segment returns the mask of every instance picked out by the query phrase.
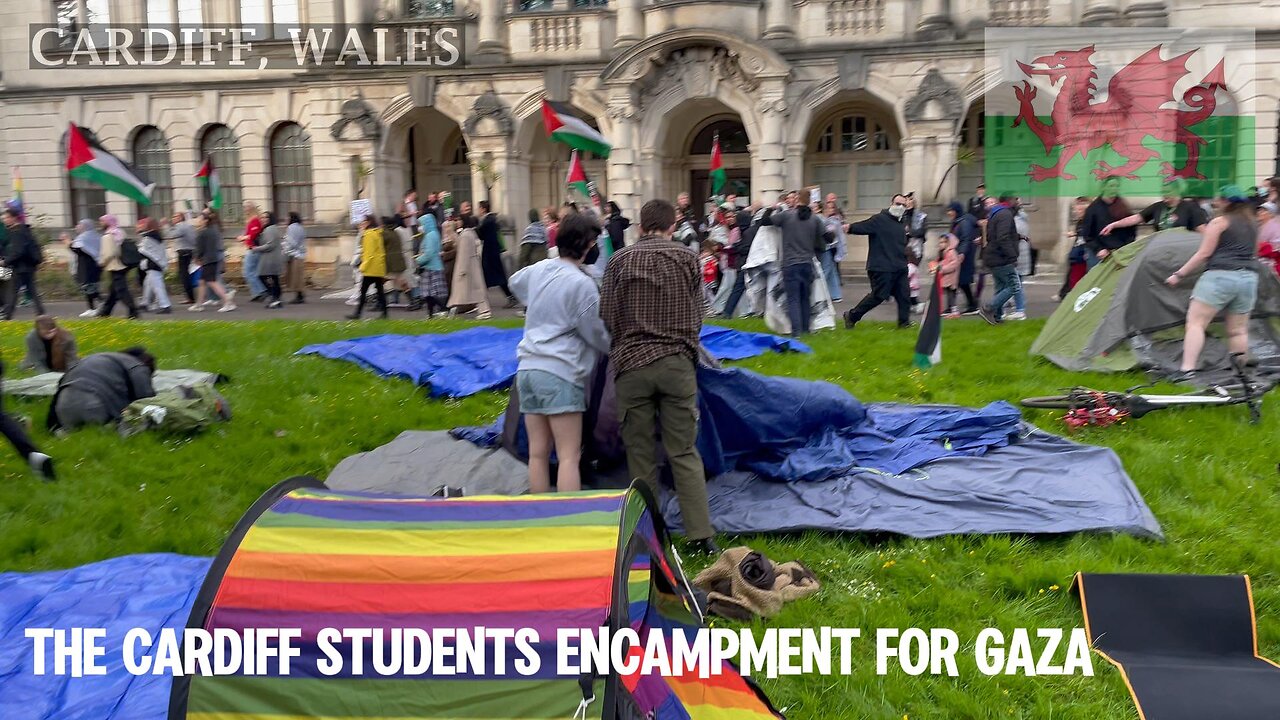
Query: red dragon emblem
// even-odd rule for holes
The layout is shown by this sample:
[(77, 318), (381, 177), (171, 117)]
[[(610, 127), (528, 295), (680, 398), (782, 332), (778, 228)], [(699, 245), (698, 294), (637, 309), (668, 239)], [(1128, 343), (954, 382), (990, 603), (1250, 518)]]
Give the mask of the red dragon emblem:
[(1136, 172), (1159, 153), (1142, 144), (1147, 136), (1186, 147), (1186, 161), (1180, 169), (1165, 161), (1161, 170), (1165, 178), (1205, 179), (1197, 168), (1200, 152), (1206, 141), (1190, 129), (1213, 115), (1217, 106), (1215, 91), (1226, 86), (1222, 61), (1197, 85), (1189, 89), (1180, 100), (1174, 96), (1175, 85), (1190, 72), (1185, 65), (1195, 50), (1169, 59), (1161, 58), (1162, 45), (1154, 47), (1118, 71), (1110, 80), (1106, 100), (1095, 103), (1097, 69), (1090, 59), (1095, 50), (1092, 45), (1074, 51), (1064, 50), (1037, 58), (1030, 64), (1017, 62), (1024, 74), (1047, 76), (1053, 85), (1063, 82), (1052, 109), (1051, 124), (1039, 120), (1032, 104), (1038, 90), (1027, 80), (1013, 90), (1021, 107), (1012, 127), (1024, 122), (1043, 144), (1047, 153), (1060, 146), (1062, 150), (1054, 167), (1032, 165), (1028, 174), (1035, 183), (1050, 179), (1075, 180), (1064, 168), (1078, 154), (1085, 157), (1090, 151), (1107, 146), (1127, 160), (1116, 167), (1100, 160), (1092, 173), (1100, 179), (1113, 175), (1137, 180)]

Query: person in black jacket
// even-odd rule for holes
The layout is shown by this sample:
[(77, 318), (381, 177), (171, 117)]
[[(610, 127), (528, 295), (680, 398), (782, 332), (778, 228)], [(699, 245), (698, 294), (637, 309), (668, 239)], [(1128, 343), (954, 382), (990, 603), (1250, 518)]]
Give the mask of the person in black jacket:
[(982, 252), (982, 259), (995, 281), (995, 295), (991, 305), (980, 308), (980, 315), (989, 323), (994, 325), (1003, 322), (1003, 310), (1005, 303), (1016, 295), (1022, 288), (1017, 268), (1020, 238), (1013, 218), (1018, 210), (1017, 199), (1010, 195), (1002, 195), (996, 205), (987, 213), (986, 242)]
[(42, 260), (40, 248), (28, 225), (22, 222), (19, 212), (12, 208), (6, 208), (3, 212), (3, 221), (9, 236), (9, 242), (4, 254), (4, 264), (13, 272), (8, 286), (10, 291), (5, 301), (4, 320), (13, 319), (20, 289), (26, 287), (33, 302), (37, 317), (45, 314), (43, 305), (37, 290), (36, 281), (36, 271)]
[(50, 431), (67, 430), (89, 425), (104, 425), (118, 420), (125, 408), (135, 400), (154, 396), (153, 377), (156, 367), (155, 358), (142, 347), (133, 347), (120, 352), (97, 353), (87, 356), (62, 376), (52, 403), (46, 425)]
[(977, 219), (958, 202), (951, 202), (947, 211), (951, 226), (950, 232), (957, 237), (959, 243), (957, 249), (962, 258), (957, 280), (957, 286), (965, 296), (966, 302), (965, 314), (976, 314), (979, 309), (972, 287), (974, 281), (980, 234)]
[(1085, 241), (1087, 268), (1091, 269), (1112, 252), (1131, 243), (1136, 240), (1136, 228), (1132, 226), (1112, 228), (1111, 233), (1103, 234), (1104, 230), (1113, 223), (1130, 217), (1133, 213), (1128, 203), (1119, 195), (1120, 185), (1120, 177), (1110, 177), (1103, 181), (1101, 193), (1086, 210), (1082, 231)]
[(763, 216), (761, 225), (778, 227), (781, 233), (781, 263), (792, 337), (810, 333), (812, 316), (811, 301), (812, 284), (815, 276), (813, 263), (821, 252), (825, 252), (827, 241), (825, 225), (809, 206), (801, 204), (790, 210), (778, 212), (771, 208)]
[[(46, 480), (51, 481), (56, 479), (52, 458), (39, 451), (37, 447), (33, 444), (23, 423), (0, 409), (0, 431), (29, 466)], [(0, 362), (0, 377), (3, 377), (4, 367), (3, 362)]]
[[(733, 319), (738, 305), (745, 291), (747, 272), (743, 267), (749, 256), (752, 244), (757, 233), (763, 222), (763, 214), (756, 218), (757, 205), (752, 205), (739, 214), (739, 225), (742, 229), (740, 239), (729, 250), (731, 267), (738, 271), (722, 314), (726, 318)], [(741, 217), (746, 215), (746, 222), (742, 224)]]
[(480, 201), (477, 205), (482, 215), (476, 233), (481, 242), (481, 264), (487, 288), (498, 287), (507, 298), (507, 308), (515, 308), (519, 303), (508, 287), (506, 271), (502, 259), (502, 246), (499, 237), (498, 215), (492, 211), (489, 201)]
[(611, 243), (611, 251), (615, 253), (625, 247), (625, 231), (631, 225), (631, 221), (623, 215), (619, 206), (613, 201), (607, 202), (608, 215), (604, 225)]
[(908, 327), (911, 309), (906, 250), (907, 237), (903, 221), (907, 208), (907, 197), (898, 193), (892, 199), (890, 207), (863, 221), (850, 224), (846, 230), (847, 234), (868, 236), (869, 244), (866, 268), (871, 284), (871, 291), (860, 303), (845, 314), (845, 328), (852, 329), (869, 312), (892, 297), (897, 303), (899, 329)]

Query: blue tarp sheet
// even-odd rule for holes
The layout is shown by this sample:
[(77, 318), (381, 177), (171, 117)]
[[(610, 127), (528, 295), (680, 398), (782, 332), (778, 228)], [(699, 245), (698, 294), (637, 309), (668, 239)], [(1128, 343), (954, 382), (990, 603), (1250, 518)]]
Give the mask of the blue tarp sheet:
[[(127, 630), (144, 627), (154, 638), (162, 628), (185, 628), (192, 603), (210, 566), (211, 559), (162, 554), (125, 556), (64, 571), (0, 574), (0, 717), (27, 720), (163, 720), (166, 716), (171, 683), (169, 675), (132, 676), (123, 668), (122, 645)], [(75, 678), (50, 674), (33, 675), (33, 641), (24, 636), (27, 627), (66, 629), (77, 627), (106, 628), (100, 664), (108, 669), (105, 676)]]
[[(447, 334), (401, 335), (381, 335), (305, 347), (296, 353), (349, 361), (385, 376), (399, 377), (429, 388), (434, 397), (463, 397), (484, 391), (509, 387), (517, 370), (517, 348), (524, 330), (478, 327)], [(705, 325), (702, 331), (702, 344), (710, 354), (720, 360), (739, 360), (771, 352), (812, 352), (806, 345), (787, 338)]]

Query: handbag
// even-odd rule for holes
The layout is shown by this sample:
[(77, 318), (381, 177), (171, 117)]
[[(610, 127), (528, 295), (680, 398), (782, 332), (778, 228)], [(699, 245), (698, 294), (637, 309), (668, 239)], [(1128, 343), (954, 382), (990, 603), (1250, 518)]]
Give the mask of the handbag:
[(441, 251), (441, 258), (442, 262), (447, 263), (453, 262), (456, 258), (457, 250), (455, 243), (452, 239), (442, 240)]

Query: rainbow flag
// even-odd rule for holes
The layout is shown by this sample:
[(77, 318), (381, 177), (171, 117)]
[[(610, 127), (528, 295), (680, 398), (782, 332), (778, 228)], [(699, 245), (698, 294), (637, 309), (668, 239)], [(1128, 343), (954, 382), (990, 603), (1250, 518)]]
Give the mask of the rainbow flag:
[[(285, 482), (258, 502), (218, 558), (197, 599), (188, 626), (209, 629), (300, 628), (301, 657), (292, 659), (290, 675), (194, 676), (174, 682), (171, 720), (279, 719), (324, 716), (371, 720), (389, 718), (571, 718), (593, 692), (592, 716), (600, 717), (607, 684), (623, 689), (643, 714), (676, 704), (691, 719), (767, 720), (776, 717), (762, 696), (729, 666), (727, 675), (706, 679), (649, 675), (594, 679), (585, 689), (578, 678), (556, 674), (557, 631), (627, 624), (645, 633), (700, 626), (699, 614), (657, 516), (639, 491), (584, 492), (534, 496), (433, 499), (330, 492), (308, 479)], [(316, 638), (321, 628), (472, 630), (476, 628), (536, 630), (539, 641), (531, 646), (542, 662), (538, 672), (520, 676), (508, 662), (507, 674), (473, 672), (454, 675), (322, 675), (313, 670), (322, 655)], [(507, 642), (507, 658), (521, 657), (514, 642)], [(364, 665), (372, 668), (373, 651), (366, 643)], [(339, 651), (350, 660), (350, 644)]]
[(12, 169), (12, 180), (13, 196), (12, 200), (8, 203), (8, 207), (18, 213), (19, 220), (24, 223), (27, 221), (24, 204), (22, 196), (23, 188), (23, 184), (20, 167), (14, 166)]

